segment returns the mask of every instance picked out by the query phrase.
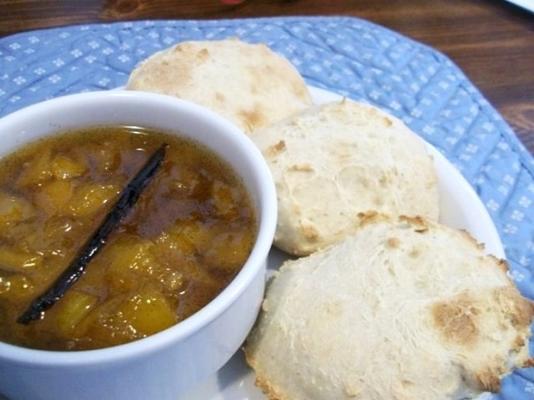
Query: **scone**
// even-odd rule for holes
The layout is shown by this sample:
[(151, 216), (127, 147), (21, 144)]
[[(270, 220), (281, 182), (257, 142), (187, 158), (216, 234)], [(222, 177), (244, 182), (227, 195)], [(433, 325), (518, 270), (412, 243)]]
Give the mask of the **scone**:
[(266, 128), (254, 131), (250, 137), (260, 149), (269, 164), (277, 189), (279, 209), (275, 243), (280, 249), (294, 255), (306, 255), (342, 239), (359, 225), (359, 214), (373, 210), (390, 215), (418, 215), (437, 221), (439, 214), (437, 179), (432, 160), (427, 153), (424, 143), (398, 119), (372, 106), (348, 100), (344, 100), (313, 108)]
[(131, 73), (126, 89), (156, 92), (174, 96), (206, 106), (230, 120), (247, 133), (253, 130), (273, 123), (302, 110), (311, 105), (311, 98), (303, 79), (291, 63), (262, 44), (249, 44), (236, 39), (213, 41), (197, 41), (183, 42), (171, 48), (156, 53), (143, 62)]
[(270, 284), (260, 317), (246, 344), (247, 361), (255, 370), (259, 386), (274, 400), (418, 400), (469, 399), (484, 391), (497, 391), (502, 377), (512, 369), (530, 364), (528, 356), (529, 325), (534, 314), (531, 304), (522, 298), (507, 276), (505, 263), (483, 253), (483, 249), (466, 233), (418, 218), (401, 217), (397, 219), (367, 215), (354, 235), (336, 245), (307, 257), (286, 262)]

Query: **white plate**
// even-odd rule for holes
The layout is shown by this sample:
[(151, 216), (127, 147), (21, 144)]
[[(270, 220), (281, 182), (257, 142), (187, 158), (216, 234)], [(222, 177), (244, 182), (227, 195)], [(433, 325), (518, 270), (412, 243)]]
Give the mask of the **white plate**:
[[(446, 225), (467, 230), (480, 242), (484, 243), (488, 252), (504, 259), (504, 251), (495, 227), (483, 204), (469, 184), (450, 162), (445, 159), (433, 146), (427, 144), (428, 151), (432, 155), (437, 173), (440, 196), (440, 221)], [(254, 385), (254, 374), (246, 365), (241, 350), (215, 375), (183, 397), (188, 400), (264, 400), (267, 398)], [(317, 88), (309, 87), (315, 104), (321, 104), (341, 99), (340, 95)], [(272, 270), (277, 268), (288, 256), (273, 248), (269, 256), (268, 268)]]
[(508, 1), (510, 3), (515, 4), (515, 5), (523, 8), (533, 13), (534, 13), (534, 0), (505, 0)]

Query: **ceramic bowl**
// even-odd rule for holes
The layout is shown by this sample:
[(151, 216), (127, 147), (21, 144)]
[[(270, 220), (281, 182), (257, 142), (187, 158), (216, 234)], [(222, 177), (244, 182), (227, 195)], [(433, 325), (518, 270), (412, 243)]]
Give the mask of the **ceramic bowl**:
[(66, 130), (99, 125), (132, 125), (151, 128), (193, 139), (211, 149), (230, 164), (243, 181), (256, 207), (258, 222), (257, 240), (247, 261), (233, 281), (211, 302), (192, 316), (172, 327), (146, 338), (126, 344), (97, 350), (66, 352), (36, 350), (0, 343), (0, 394), (14, 400), (108, 399), (121, 400), (177, 400), (186, 389), (217, 371), (239, 348), (252, 326), (259, 310), (264, 291), (266, 259), (273, 240), (277, 216), (275, 188), (268, 168), (261, 154), (245, 134), (225, 119), (198, 105), (163, 95), (121, 90), (117, 91), (84, 93), (54, 99), (28, 107), (0, 119), (0, 158), (28, 142)]

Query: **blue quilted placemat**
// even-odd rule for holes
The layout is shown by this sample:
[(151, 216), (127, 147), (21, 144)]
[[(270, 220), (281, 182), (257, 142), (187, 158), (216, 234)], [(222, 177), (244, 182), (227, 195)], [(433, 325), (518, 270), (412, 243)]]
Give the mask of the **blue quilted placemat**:
[[(331, 17), (296, 17), (265, 19), (209, 21), (154, 21), (78, 26), (29, 32), (0, 39), (0, 116), (38, 101), (66, 94), (92, 90), (110, 89), (125, 84), (129, 73), (138, 62), (154, 52), (183, 40), (216, 39), (238, 37), (250, 42), (263, 42), (286, 57), (297, 67), (308, 83), (357, 99), (363, 99), (388, 110), (402, 119), (415, 131), (443, 152), (459, 169), (476, 190), (491, 214), (504, 243), (513, 278), (524, 295), (534, 299), (534, 160), (501, 117), (457, 67), (443, 54), (384, 28), (355, 18)], [(534, 399), (534, 369), (518, 371), (505, 379), (500, 399)]]

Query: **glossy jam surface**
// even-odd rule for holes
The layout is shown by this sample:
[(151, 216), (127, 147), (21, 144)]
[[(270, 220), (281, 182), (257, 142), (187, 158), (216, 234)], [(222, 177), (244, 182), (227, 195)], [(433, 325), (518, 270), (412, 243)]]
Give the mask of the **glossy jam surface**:
[[(0, 340), (27, 347), (54, 350), (80, 350), (107, 347), (136, 340), (158, 332), (188, 317), (212, 300), (233, 278), (248, 258), (256, 236), (255, 213), (250, 199), (238, 177), (229, 167), (208, 150), (187, 140), (141, 128), (114, 126), (72, 131), (30, 144), (0, 161)], [(67, 266), (110, 209), (124, 185), (131, 179), (155, 150), (164, 142), (169, 144), (164, 162), (131, 211), (98, 254), (87, 267), (85, 275), (38, 321), (22, 326), (15, 321), (35, 297), (42, 293)]]

